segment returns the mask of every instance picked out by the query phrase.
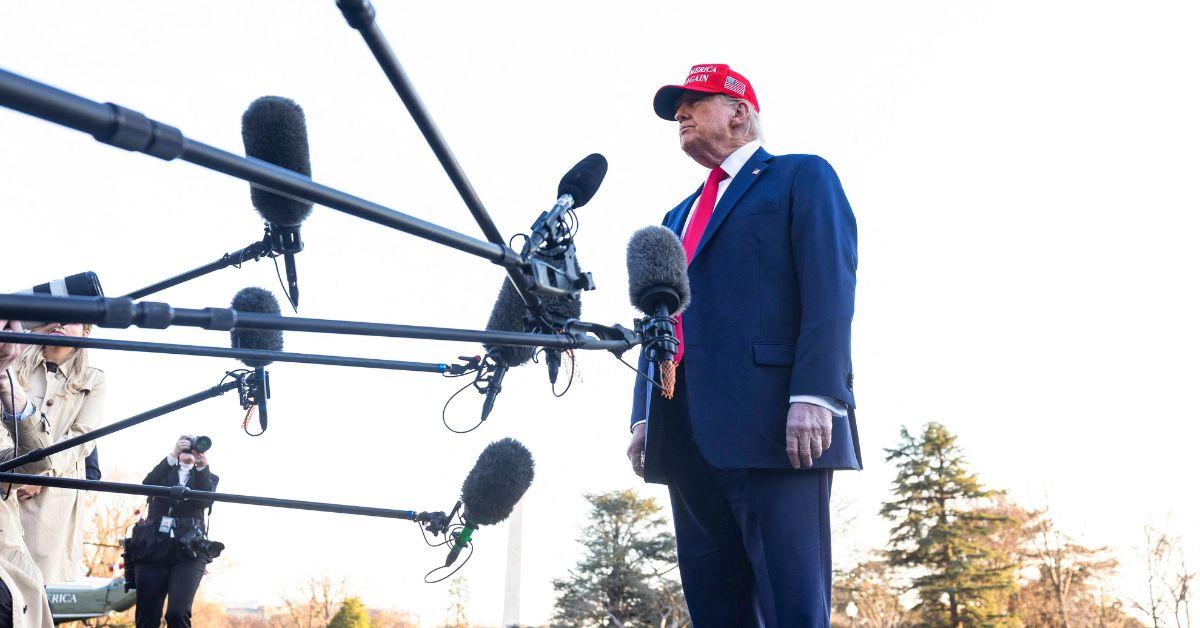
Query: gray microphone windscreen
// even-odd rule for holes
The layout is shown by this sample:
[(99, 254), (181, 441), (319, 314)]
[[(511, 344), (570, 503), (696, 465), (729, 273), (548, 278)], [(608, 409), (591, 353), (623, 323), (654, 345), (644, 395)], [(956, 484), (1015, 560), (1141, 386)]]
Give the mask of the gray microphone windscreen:
[[(279, 351), (283, 349), (282, 330), (240, 329), (235, 327), (231, 332), (231, 346), (236, 349), (246, 349)], [(279, 304), (273, 294), (267, 290), (255, 287), (248, 287), (238, 291), (231, 304), (231, 309), (241, 312), (252, 312), (277, 315), (281, 312)], [(266, 367), (273, 360), (242, 359), (243, 363), (253, 368)]]
[(506, 519), (532, 483), (534, 472), (534, 461), (528, 449), (516, 439), (505, 438), (491, 444), (483, 451), (462, 485), (461, 493), (465, 520), (476, 525), (493, 525)]
[(685, 308), (690, 300), (690, 286), (688, 280), (686, 254), (678, 237), (668, 228), (661, 226), (650, 226), (639, 230), (632, 235), (627, 248), (627, 265), (629, 280), (629, 294), (632, 305), (647, 315), (654, 316), (656, 306), (661, 302), (667, 305), (669, 314), (674, 315)]
[[(265, 161), (306, 176), (311, 176), (311, 168), (308, 141), (304, 113), (300, 106), (292, 100), (276, 96), (263, 96), (252, 103), (242, 116), (242, 134), (246, 155)], [(313, 203), (289, 198), (252, 186), (251, 197), (253, 206), (268, 223), (284, 226), (296, 226), (306, 219), (313, 207)]]

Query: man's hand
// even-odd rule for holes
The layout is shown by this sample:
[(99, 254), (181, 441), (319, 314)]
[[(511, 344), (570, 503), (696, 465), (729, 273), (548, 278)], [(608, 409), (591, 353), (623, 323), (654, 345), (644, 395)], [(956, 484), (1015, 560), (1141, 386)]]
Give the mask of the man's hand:
[(185, 448), (189, 450), (192, 446), (191, 441), (186, 436), (181, 436), (177, 441), (171, 453), (177, 460)]
[(25, 501), (39, 494), (44, 488), (40, 486), (26, 485), (17, 488), (17, 496), (20, 501)]
[(814, 462), (830, 447), (832, 436), (832, 411), (818, 405), (800, 402), (791, 404), (788, 413), (785, 432), (785, 447), (788, 457), (793, 468), (811, 468)]
[(633, 429), (631, 440), (626, 452), (632, 466), (634, 473), (640, 477), (644, 477), (644, 461), (646, 430), (646, 422), (643, 421), (637, 424)]
[(194, 452), (194, 457), (196, 468), (200, 469), (207, 468), (208, 464), (206, 452)]

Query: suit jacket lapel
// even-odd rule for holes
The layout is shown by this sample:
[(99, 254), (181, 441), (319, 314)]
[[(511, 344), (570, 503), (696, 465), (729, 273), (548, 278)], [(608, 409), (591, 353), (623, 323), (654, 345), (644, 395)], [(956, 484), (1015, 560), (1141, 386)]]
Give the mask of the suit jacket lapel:
[(772, 156), (760, 147), (741, 169), (719, 200), (693, 256), (693, 260), (698, 256), (736, 204), (767, 167)]
[(670, 212), (664, 221), (664, 226), (669, 228), (682, 240), (682, 231), (691, 207), (701, 192), (703, 187), (699, 188), (680, 205)]

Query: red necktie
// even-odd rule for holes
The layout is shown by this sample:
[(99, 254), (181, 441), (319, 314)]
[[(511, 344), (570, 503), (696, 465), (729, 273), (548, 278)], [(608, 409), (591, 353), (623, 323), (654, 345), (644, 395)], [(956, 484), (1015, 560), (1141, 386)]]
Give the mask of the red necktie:
[[(698, 199), (690, 221), (682, 238), (682, 242), (689, 265), (693, 258), (715, 208), (719, 183), (728, 176), (720, 167), (711, 171)], [(675, 330), (679, 345), (674, 360), (678, 364), (682, 358), (684, 350), (684, 342), (682, 322), (682, 313), (677, 318)]]

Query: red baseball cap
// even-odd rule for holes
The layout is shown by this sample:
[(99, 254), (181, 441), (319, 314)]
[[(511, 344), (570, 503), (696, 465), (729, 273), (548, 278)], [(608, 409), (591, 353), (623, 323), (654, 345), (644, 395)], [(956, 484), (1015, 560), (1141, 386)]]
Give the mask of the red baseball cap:
[(760, 108), (754, 91), (747, 78), (734, 71), (726, 64), (701, 64), (692, 67), (682, 85), (667, 85), (658, 90), (653, 101), (653, 107), (656, 114), (666, 120), (673, 121), (678, 100), (684, 91), (691, 91), (705, 93), (722, 93), (732, 97), (749, 101), (757, 112)]

